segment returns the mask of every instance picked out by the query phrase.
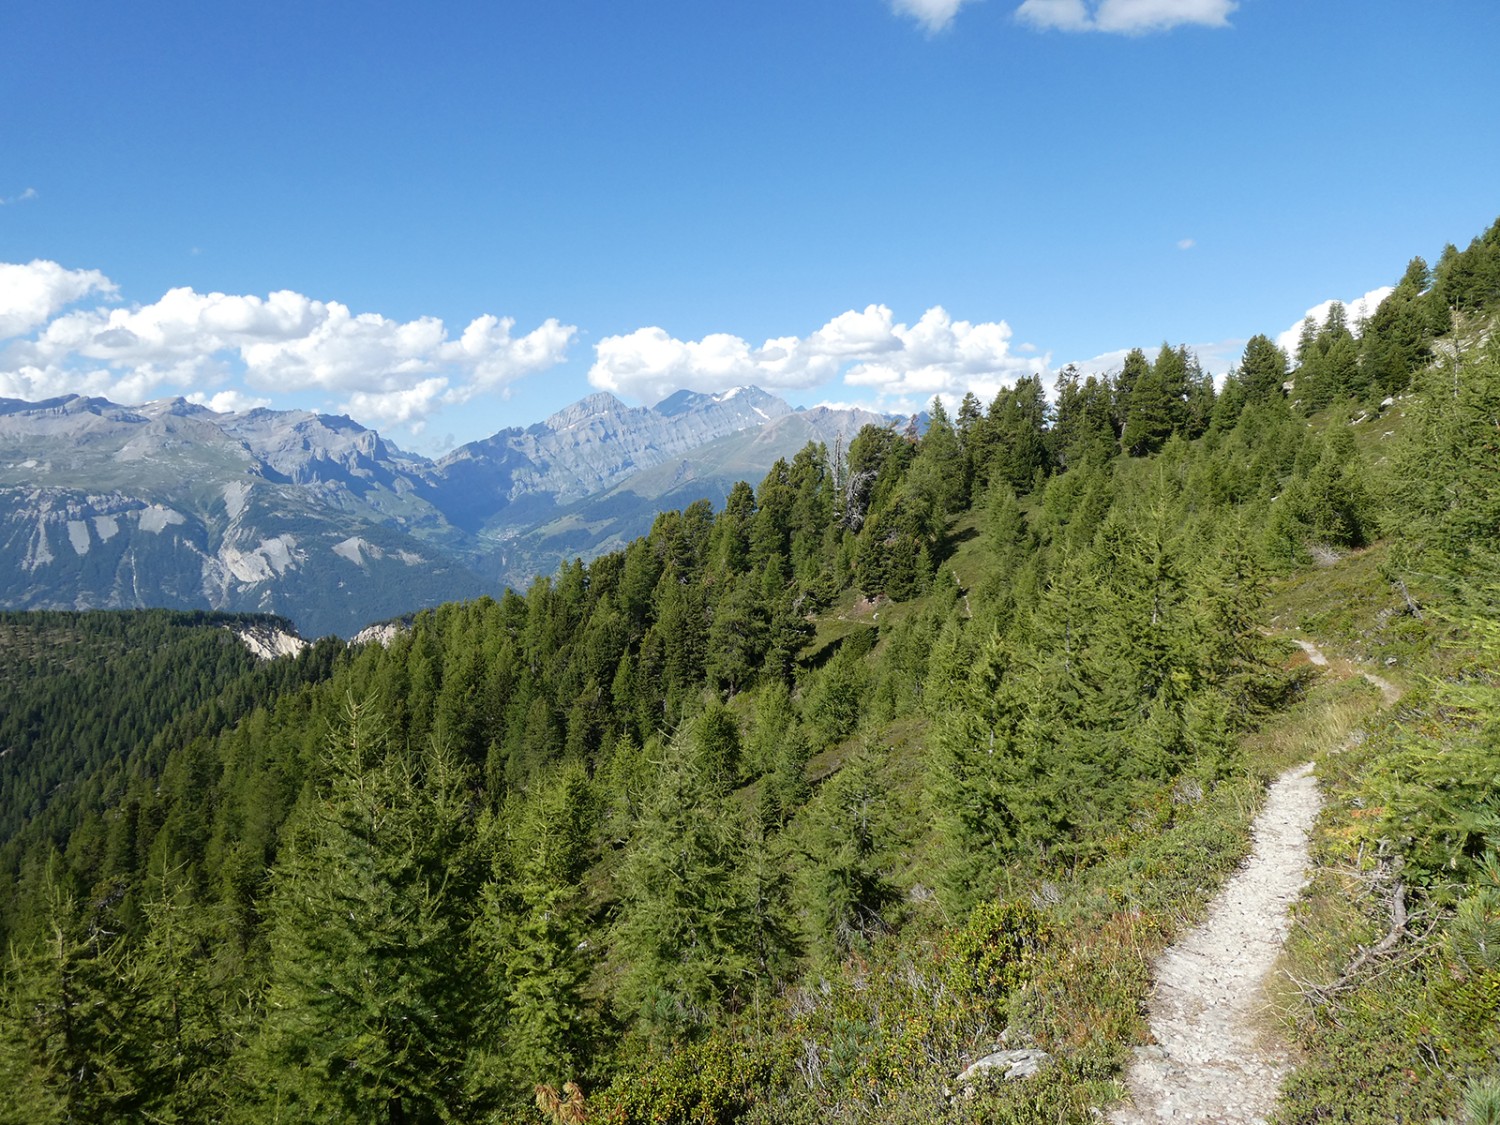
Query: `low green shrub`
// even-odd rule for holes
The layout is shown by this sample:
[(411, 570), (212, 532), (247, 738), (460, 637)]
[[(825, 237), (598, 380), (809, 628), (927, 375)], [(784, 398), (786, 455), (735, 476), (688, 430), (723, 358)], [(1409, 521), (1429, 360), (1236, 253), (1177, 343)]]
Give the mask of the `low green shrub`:
[(1052, 939), (1052, 928), (1042, 914), (1029, 903), (1014, 901), (988, 901), (977, 904), (970, 913), (967, 924), (952, 937), (941, 968), (944, 981), (958, 995), (985, 1001), (1002, 1001), (1029, 978), (1033, 968)]

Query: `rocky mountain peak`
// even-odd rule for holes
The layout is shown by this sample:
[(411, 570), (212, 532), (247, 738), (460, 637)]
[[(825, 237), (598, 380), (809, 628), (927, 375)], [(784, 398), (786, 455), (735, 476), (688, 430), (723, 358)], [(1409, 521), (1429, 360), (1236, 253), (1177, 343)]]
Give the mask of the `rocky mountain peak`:
[[(565, 430), (594, 418), (612, 418), (629, 413), (631, 408), (609, 392), (601, 391), (589, 395), (549, 416), (539, 427), (556, 431)], [(538, 430), (538, 426), (533, 426), (529, 430)]]
[(792, 408), (783, 400), (755, 386), (741, 386), (713, 394), (682, 389), (657, 403), (651, 410), (659, 416), (672, 417), (718, 411), (758, 420), (753, 425), (792, 412)]

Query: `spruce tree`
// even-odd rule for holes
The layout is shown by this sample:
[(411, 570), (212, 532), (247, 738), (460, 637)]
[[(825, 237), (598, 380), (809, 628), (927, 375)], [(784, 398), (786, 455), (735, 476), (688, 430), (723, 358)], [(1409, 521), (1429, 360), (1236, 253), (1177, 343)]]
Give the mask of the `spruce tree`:
[(507, 847), (497, 851), (491, 880), (482, 888), (480, 913), (471, 930), (471, 941), (488, 990), (475, 1023), (478, 1033), (471, 1047), (468, 1087), (474, 1102), (518, 1106), (540, 1082), (557, 1087), (586, 1075), (600, 1014), (587, 996), (590, 961), (583, 873), (594, 856), (593, 838), (599, 810), (593, 786), (581, 764), (569, 764), (538, 784), (527, 798), (508, 805), (501, 825), (515, 825)]
[(852, 734), (858, 726), (862, 715), (863, 695), (868, 685), (868, 674), (863, 655), (846, 639), (815, 677), (804, 688), (804, 715), (809, 731), (819, 746), (830, 745)]
[(939, 522), (945, 521), (947, 516), (968, 501), (967, 474), (961, 442), (940, 399), (934, 398), (929, 408), (930, 416), (929, 425), (918, 447), (915, 459), (907, 473), (908, 481), (919, 471), (930, 483), (932, 507)]
[(1003, 480), (1020, 495), (1030, 492), (1039, 474), (1045, 474), (1050, 468), (1050, 453), (1046, 429), (1048, 410), (1040, 378), (1034, 375), (1020, 378), (1015, 385), (1000, 392), (991, 405), (987, 419), (991, 448), (982, 475), (985, 481)]
[(1114, 426), (1117, 433), (1122, 432), (1129, 418), (1131, 403), (1136, 386), (1151, 369), (1151, 365), (1143, 350), (1139, 348), (1133, 348), (1126, 356), (1121, 369), (1113, 381), (1114, 401)]
[(973, 392), (969, 391), (962, 398), (955, 421), (955, 428), (964, 461), (964, 486), (966, 495), (972, 491), (980, 461), (976, 458), (976, 443), (984, 426), (984, 415), (981, 402)]
[(706, 674), (711, 684), (733, 696), (748, 685), (763, 662), (770, 641), (768, 616), (758, 575), (744, 574), (731, 579), (727, 589), (714, 607), (707, 638)]
[[(1383, 396), (1395, 395), (1406, 389), (1413, 374), (1430, 359), (1432, 338), (1436, 332), (1447, 328), (1446, 308), (1425, 293), (1431, 276), (1424, 260), (1418, 257), (1412, 259), (1399, 283), (1370, 317), (1360, 340), (1360, 360), (1364, 379), (1373, 394)], [(1434, 308), (1445, 314), (1439, 319), (1434, 318)]]
[(710, 549), (713, 569), (721, 575), (736, 575), (749, 565), (751, 549), (751, 535), (757, 519), (755, 494), (746, 482), (740, 481), (732, 487), (722, 510), (715, 520)]
[(1185, 432), (1187, 428), (1189, 394), (1200, 373), (1197, 369), (1196, 359), (1190, 356), (1184, 344), (1174, 348), (1163, 342), (1153, 366), (1153, 375), (1163, 388), (1168, 402), (1173, 432)]
[(935, 662), (932, 675), (939, 677), (928, 692), (931, 701), (943, 700), (933, 739), (934, 752), (927, 782), (943, 841), (943, 891), (950, 908), (964, 909), (987, 884), (991, 876), (1019, 847), (1023, 830), (1016, 803), (1025, 799), (1019, 790), (1027, 748), (1019, 738), (1026, 697), (1018, 684), (1020, 673), (1011, 647), (998, 635), (990, 637), (969, 664), (966, 677), (954, 677), (949, 659)]
[(1185, 406), (1185, 418), (1181, 431), (1188, 440), (1196, 440), (1207, 432), (1211, 424), (1217, 400), (1213, 377), (1202, 369), (1195, 354), (1188, 357), (1188, 377)]
[(761, 570), (770, 558), (786, 558), (790, 554), (794, 515), (798, 497), (797, 491), (792, 482), (792, 469), (785, 460), (778, 458), (761, 482), (755, 495), (757, 509), (753, 524), (751, 556), (748, 569)]
[(1155, 368), (1148, 368), (1136, 381), (1129, 396), (1127, 413), (1121, 436), (1122, 448), (1133, 457), (1145, 456), (1158, 451), (1173, 432), (1181, 411), (1181, 404), (1172, 395)]
[(1500, 444), (1496, 439), (1496, 419), (1500, 417), (1500, 343), (1491, 341), (1475, 352), (1454, 356), (1427, 374), (1420, 397), (1398, 451), (1396, 468), (1397, 494), (1415, 556), (1425, 568), (1453, 575), (1473, 574), (1492, 564), (1500, 545)]
[(1081, 463), (1091, 455), (1111, 456), (1116, 450), (1117, 436), (1113, 421), (1113, 390), (1108, 380), (1091, 375), (1081, 380), (1077, 370), (1070, 365), (1059, 376), (1056, 387), (1057, 395), (1055, 423), (1048, 432), (1052, 461), (1060, 467), (1068, 468)]
[(476, 947), (485, 955), (489, 970), (502, 978), (493, 989), (500, 999), (497, 1018), (484, 1025), (486, 1034), (476, 1043), (470, 1068), (479, 1074), (477, 1094), (516, 1104), (540, 1082), (558, 1086), (584, 1076), (599, 1017), (586, 995), (590, 966), (585, 954), (588, 944), (580, 887), (526, 878), (513, 888), (517, 912), (512, 916), (495, 890), (485, 893), (485, 921), (497, 931), (493, 938), (481, 930)]

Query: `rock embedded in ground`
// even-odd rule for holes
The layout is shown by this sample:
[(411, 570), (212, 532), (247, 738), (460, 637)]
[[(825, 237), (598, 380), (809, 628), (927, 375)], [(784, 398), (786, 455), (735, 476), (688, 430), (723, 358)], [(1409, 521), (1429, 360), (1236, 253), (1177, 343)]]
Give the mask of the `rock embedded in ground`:
[(1030, 1048), (997, 1051), (986, 1055), (969, 1066), (958, 1075), (955, 1081), (961, 1084), (971, 1082), (980, 1075), (992, 1072), (1001, 1072), (999, 1076), (1007, 1080), (1029, 1078), (1040, 1072), (1051, 1060), (1052, 1056), (1045, 1051)]

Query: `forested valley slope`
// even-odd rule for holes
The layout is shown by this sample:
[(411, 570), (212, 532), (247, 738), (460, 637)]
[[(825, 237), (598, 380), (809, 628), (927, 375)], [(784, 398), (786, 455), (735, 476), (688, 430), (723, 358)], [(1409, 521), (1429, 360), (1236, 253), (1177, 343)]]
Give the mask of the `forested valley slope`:
[[(711, 505), (662, 512), (646, 537), (511, 593), (423, 611), (385, 644), (323, 642), (292, 658), (256, 663), (232, 635), (241, 618), (166, 613), (0, 615), (0, 926), (7, 949), (0, 1010), (0, 1121), (699, 1122), (1083, 1121), (1120, 1100), (1131, 1047), (1145, 1042), (1150, 965), (1242, 860), (1268, 778), (1311, 759), (1325, 794), (1313, 880), (1299, 905), (1270, 1017), (1297, 1053), (1276, 1112), (1278, 1121), (1485, 1120), (1500, 1104), (1500, 643), (1494, 563), (1500, 548), (1500, 342), (1500, 223), (1431, 268), (1417, 258), (1361, 332), (1335, 307), (1289, 358), (1260, 334), (1217, 390), (1184, 347), (1132, 352), (1110, 378), (1063, 372), (1051, 400), (1036, 378), (949, 414), (936, 402), (925, 433), (866, 426), (841, 458), (815, 443)], [(1035, 1052), (1033, 1078), (956, 1077), (970, 1062), (1006, 1048)], [(1398, 680), (1406, 695), (1391, 706), (1363, 672)], [(1291, 640), (1312, 638), (1331, 659), (1316, 669)]]

